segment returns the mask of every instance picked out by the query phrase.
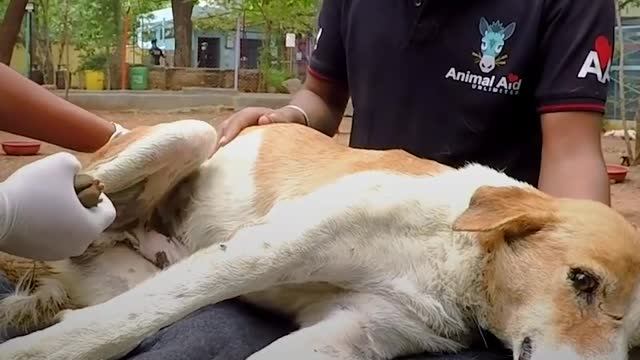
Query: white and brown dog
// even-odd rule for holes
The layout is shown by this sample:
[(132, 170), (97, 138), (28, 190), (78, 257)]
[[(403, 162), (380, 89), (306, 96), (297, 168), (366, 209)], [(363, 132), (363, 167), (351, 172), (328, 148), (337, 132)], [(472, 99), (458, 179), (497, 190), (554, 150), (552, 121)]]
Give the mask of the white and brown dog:
[[(205, 122), (186, 120), (133, 130), (102, 149), (83, 171), (102, 181), (119, 212), (115, 223), (84, 257), (60, 262), (38, 264), (21, 291), (1, 303), (4, 323), (19, 321), (44, 325), (44, 329), (0, 344), (0, 358), (19, 360), (115, 359), (127, 353), (148, 336), (205, 305), (240, 296), (248, 302), (294, 315), (301, 329), (278, 340), (251, 356), (252, 360), (278, 359), (384, 359), (424, 351), (457, 351), (467, 346), (480, 327), (491, 331), (513, 350), (514, 359), (551, 359), (626, 360), (629, 347), (637, 344), (640, 315), (640, 238), (635, 228), (611, 208), (595, 202), (554, 198), (490, 168), (474, 164), (454, 169), (398, 151), (372, 151), (346, 148), (319, 132), (299, 125), (269, 125), (247, 129), (238, 138), (207, 159), (216, 141), (216, 131)], [(20, 273), (26, 264), (5, 261), (5, 272)], [(150, 263), (160, 259), (173, 264), (161, 271)], [(47, 327), (58, 309), (73, 309), (62, 312), (58, 322)], [(126, 239), (137, 251), (119, 243)]]

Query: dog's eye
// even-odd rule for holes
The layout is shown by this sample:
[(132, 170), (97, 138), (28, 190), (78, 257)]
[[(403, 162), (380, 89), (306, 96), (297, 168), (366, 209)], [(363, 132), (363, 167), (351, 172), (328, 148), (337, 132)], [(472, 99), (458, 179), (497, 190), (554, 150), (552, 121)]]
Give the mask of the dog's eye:
[(581, 293), (586, 294), (592, 294), (595, 292), (599, 285), (598, 279), (593, 275), (581, 269), (577, 268), (574, 268), (570, 270), (568, 277), (571, 282), (574, 289)]

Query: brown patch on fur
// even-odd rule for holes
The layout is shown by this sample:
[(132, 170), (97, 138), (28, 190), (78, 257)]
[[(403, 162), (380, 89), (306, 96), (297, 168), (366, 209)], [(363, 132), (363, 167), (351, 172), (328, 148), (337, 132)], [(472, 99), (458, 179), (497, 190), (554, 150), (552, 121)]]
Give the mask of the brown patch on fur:
[(255, 169), (256, 197), (255, 209), (260, 214), (266, 214), (278, 199), (289, 199), (305, 195), (344, 176), (360, 172), (377, 170), (418, 176), (435, 175), (451, 168), (434, 161), (418, 158), (403, 150), (372, 150), (354, 149), (340, 145), (331, 138), (313, 129), (295, 124), (273, 124), (264, 126), (249, 128), (242, 133), (246, 134), (255, 131), (262, 131), (263, 138)]
[[(59, 311), (72, 307), (66, 292), (62, 289), (53, 290), (58, 286), (54, 279), (57, 274), (47, 262), (37, 261), (0, 253), (0, 271), (16, 288), (15, 292), (4, 298), (0, 303), (0, 333), (12, 329), (21, 333), (25, 333), (41, 329), (54, 323), (55, 316)], [(45, 280), (51, 280), (46, 284)]]
[(152, 131), (152, 127), (148, 126), (140, 126), (133, 129), (129, 132), (118, 137), (104, 146), (94, 153), (89, 159), (89, 167), (102, 163), (110, 161), (127, 148), (132, 143), (146, 136)]
[(33, 260), (15, 256), (0, 252), (0, 270), (11, 283), (15, 284), (22, 278), (28, 274), (36, 279), (47, 277), (57, 274), (46, 262)]
[(555, 305), (554, 321), (557, 325), (559, 341), (574, 343), (577, 351), (586, 353), (604, 349), (608, 339), (601, 334), (612, 333), (623, 324), (621, 319), (625, 315), (639, 277), (638, 272), (640, 268), (640, 236), (635, 228), (618, 213), (604, 215), (604, 206), (596, 203), (569, 201), (560, 201), (560, 210), (574, 219), (572, 222), (566, 221), (567, 233), (574, 235), (567, 240), (569, 248), (568, 266), (586, 269), (598, 278), (600, 286), (591, 303), (584, 302), (576, 309), (576, 295), (574, 291), (556, 292), (553, 301)]
[[(553, 301), (554, 305), (558, 307), (556, 313), (553, 321), (559, 334), (558, 341), (562, 343), (566, 343), (575, 344), (574, 348), (579, 353), (585, 354), (591, 352), (606, 349), (606, 339), (603, 339), (603, 334), (610, 334), (614, 332), (616, 327), (615, 323), (598, 314), (598, 310), (594, 308), (581, 311), (570, 311), (575, 309), (575, 295), (569, 292), (565, 293), (558, 293), (554, 296)], [(575, 325), (580, 323), (580, 327)]]
[(453, 222), (453, 231), (492, 232), (479, 237), (482, 244), (490, 251), (500, 244), (497, 242), (508, 241), (513, 238), (519, 238), (537, 231), (546, 226), (551, 225), (557, 222), (552, 207), (552, 198), (536, 189), (526, 189), (518, 187), (504, 187), (480, 186), (470, 199), (469, 207)]

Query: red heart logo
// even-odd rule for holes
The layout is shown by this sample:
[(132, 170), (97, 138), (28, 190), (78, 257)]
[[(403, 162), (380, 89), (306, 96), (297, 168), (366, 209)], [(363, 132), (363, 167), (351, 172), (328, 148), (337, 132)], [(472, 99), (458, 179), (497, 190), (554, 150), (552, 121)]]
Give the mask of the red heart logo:
[(609, 41), (605, 36), (601, 35), (596, 38), (595, 43), (595, 50), (597, 53), (601, 69), (605, 69), (608, 65), (613, 53), (613, 49)]
[(507, 77), (509, 82), (513, 83), (519, 80), (519, 76), (513, 73), (509, 73)]

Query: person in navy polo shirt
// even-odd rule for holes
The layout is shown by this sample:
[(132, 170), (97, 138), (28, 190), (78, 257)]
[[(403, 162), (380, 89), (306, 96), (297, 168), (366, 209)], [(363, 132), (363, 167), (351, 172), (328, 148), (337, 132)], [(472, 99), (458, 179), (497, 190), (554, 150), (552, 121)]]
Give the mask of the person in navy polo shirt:
[[(495, 0), (491, 1), (375, 0), (324, 0), (319, 19), (319, 31), (304, 86), (292, 99), (290, 105), (279, 109), (248, 108), (236, 113), (222, 124), (220, 146), (228, 143), (245, 127), (276, 122), (306, 123), (328, 135), (335, 135), (348, 101), (352, 97), (354, 115), (350, 146), (373, 149), (402, 148), (420, 157), (433, 159), (452, 166), (459, 166), (467, 162), (477, 162), (498, 168), (555, 196), (586, 198), (609, 203), (609, 185), (600, 146), (600, 134), (613, 51), (614, 19), (614, 0)], [(188, 318), (163, 330), (129, 355), (129, 359), (242, 359), (292, 330), (290, 324), (281, 324), (237, 302), (229, 301), (222, 304), (209, 306)], [(487, 352), (482, 341), (473, 350), (457, 355), (416, 355), (410, 359), (504, 359), (512, 356), (484, 331), (489, 344)]]
[[(350, 146), (375, 149), (403, 148), (417, 156), (433, 159), (455, 167), (476, 161), (502, 170), (515, 178), (526, 181), (553, 195), (588, 198), (609, 203), (609, 187), (600, 145), (601, 121), (605, 106), (613, 48), (615, 0), (595, 0), (587, 2), (564, 0), (429, 1), (425, 0), (325, 0), (321, 10), (316, 48), (313, 52), (304, 88), (290, 101), (305, 111), (311, 126), (330, 135), (336, 132), (349, 96), (353, 101), (354, 115)], [(231, 140), (242, 128), (262, 122), (305, 122), (303, 113), (294, 107), (275, 110), (259, 108), (244, 109), (227, 120), (222, 133), (223, 144)]]

